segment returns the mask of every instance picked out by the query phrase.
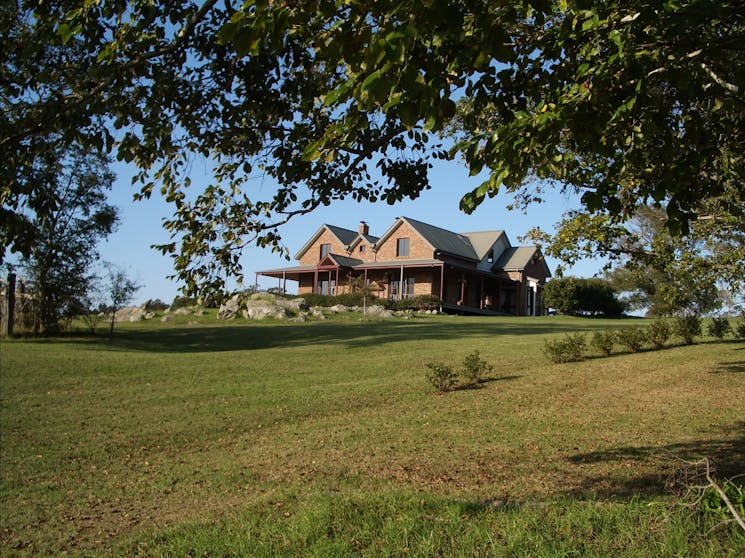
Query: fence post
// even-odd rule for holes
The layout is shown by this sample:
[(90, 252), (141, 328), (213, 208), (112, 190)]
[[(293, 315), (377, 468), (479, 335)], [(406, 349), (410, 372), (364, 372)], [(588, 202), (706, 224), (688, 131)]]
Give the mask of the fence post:
[(4, 333), (9, 337), (12, 337), (13, 333), (14, 325), (15, 301), (16, 275), (10, 271), (7, 276), (6, 303), (6, 318), (5, 322), (6, 329)]

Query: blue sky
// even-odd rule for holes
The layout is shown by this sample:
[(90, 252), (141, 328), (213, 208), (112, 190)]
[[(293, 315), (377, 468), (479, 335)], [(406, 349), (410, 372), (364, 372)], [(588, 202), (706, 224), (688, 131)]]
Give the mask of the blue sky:
[[(479, 185), (483, 177), (468, 177), (468, 170), (459, 162), (436, 160), (430, 172), (431, 189), (422, 193), (419, 198), (391, 205), (381, 202), (375, 204), (345, 200), (317, 210), (307, 215), (296, 217), (280, 229), (283, 242), (292, 256), (322, 224), (327, 223), (355, 230), (360, 220), (368, 222), (372, 235), (381, 235), (398, 216), (407, 216), (457, 232), (504, 229), (514, 245), (519, 237), (535, 226), (551, 232), (552, 226), (565, 211), (577, 207), (578, 198), (553, 192), (545, 196), (546, 202), (532, 207), (525, 213), (505, 209), (512, 199), (504, 193), (488, 199), (470, 216), (457, 209), (461, 196)], [(124, 267), (143, 287), (134, 301), (138, 303), (158, 298), (169, 303), (178, 293), (179, 284), (166, 278), (173, 270), (170, 259), (149, 246), (170, 241), (168, 234), (162, 227), (162, 219), (169, 216), (169, 206), (156, 194), (149, 200), (134, 203), (132, 196), (136, 189), (131, 183), (132, 169), (122, 164), (113, 166), (117, 179), (110, 200), (120, 209), (121, 223), (116, 233), (100, 245), (102, 260)], [(292, 265), (276, 253), (251, 246), (246, 248), (241, 260), (246, 274), (246, 284), (253, 284), (256, 271)], [(593, 276), (604, 263), (600, 260), (585, 260), (574, 266), (568, 273), (579, 276)], [(277, 286), (274, 279), (260, 277), (259, 286), (265, 288)], [(265, 199), (272, 185), (264, 182), (261, 193)], [(549, 267), (554, 271), (557, 262), (548, 258)], [(192, 176), (192, 188), (198, 188), (199, 180)], [(288, 289), (294, 289), (296, 285), (288, 281)]]

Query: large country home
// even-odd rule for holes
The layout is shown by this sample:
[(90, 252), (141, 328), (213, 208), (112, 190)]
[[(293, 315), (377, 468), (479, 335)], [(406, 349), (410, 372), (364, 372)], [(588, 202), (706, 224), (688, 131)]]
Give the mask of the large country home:
[(310, 238), (295, 256), (299, 266), (261, 271), (257, 275), (279, 278), (282, 290), (286, 287), (286, 280), (298, 281), (298, 293), (342, 294), (364, 284), (371, 288), (378, 297), (396, 300), (421, 295), (433, 295), (440, 298), (443, 311), (482, 314), (541, 315), (545, 310), (542, 300), (542, 288), (551, 272), (537, 246), (512, 246), (503, 230), (456, 233), (406, 217), (400, 217), (381, 237), (371, 236), (367, 223), (361, 222), (357, 231), (324, 224)]

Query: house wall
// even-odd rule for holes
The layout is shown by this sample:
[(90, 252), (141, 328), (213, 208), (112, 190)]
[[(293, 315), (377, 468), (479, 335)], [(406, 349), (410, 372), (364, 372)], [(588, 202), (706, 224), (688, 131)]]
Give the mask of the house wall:
[[(378, 249), (376, 255), (376, 261), (402, 260), (413, 259), (429, 259), (434, 257), (434, 252), (431, 246), (413, 229), (406, 222), (400, 222), (393, 232)], [(397, 257), (397, 240), (400, 238), (409, 238), (409, 257)]]
[(342, 255), (347, 253), (345, 246), (328, 230), (324, 229), (320, 236), (315, 241), (302, 256), (298, 261), (302, 265), (315, 265), (319, 263), (320, 257), (320, 246), (323, 244), (331, 244), (331, 253)]
[[(358, 259), (366, 262), (370, 262), (375, 261), (375, 255), (370, 244), (364, 240), (360, 240), (347, 254), (349, 257)], [(366, 248), (362, 251), (360, 251), (360, 247)]]

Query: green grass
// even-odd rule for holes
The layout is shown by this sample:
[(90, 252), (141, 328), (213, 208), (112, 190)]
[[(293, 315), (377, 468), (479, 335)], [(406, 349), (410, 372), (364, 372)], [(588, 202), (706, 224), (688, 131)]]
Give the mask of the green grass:
[[(745, 471), (745, 353), (742, 342), (710, 342), (554, 366), (541, 352), (545, 340), (569, 333), (646, 324), (645, 320), (612, 320), (434, 317), (366, 322), (356, 314), (310, 324), (215, 322), (212, 314), (200, 317), (182, 316), (169, 323), (118, 324), (114, 338), (73, 336), (56, 339), (2, 341), (0, 348), (0, 478), (2, 555), (263, 556), (299, 555), (538, 556), (575, 555), (676, 556), (736, 556), (745, 552), (745, 538), (731, 527), (712, 529), (717, 521), (684, 512), (665, 486), (681, 466), (679, 459), (712, 458), (722, 479)], [(496, 369), (479, 387), (438, 395), (426, 381), (427, 361), (458, 365), (475, 349)]]

